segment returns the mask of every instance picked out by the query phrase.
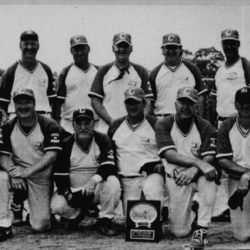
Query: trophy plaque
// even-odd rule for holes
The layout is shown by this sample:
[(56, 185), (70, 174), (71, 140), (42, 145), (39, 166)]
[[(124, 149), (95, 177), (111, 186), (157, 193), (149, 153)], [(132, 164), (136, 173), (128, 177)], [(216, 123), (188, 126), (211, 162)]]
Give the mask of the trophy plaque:
[(139, 200), (133, 200), (135, 201), (128, 200), (127, 212), (126, 227), (126, 241), (136, 241), (159, 242), (160, 218), (160, 201), (146, 200), (141, 201)]

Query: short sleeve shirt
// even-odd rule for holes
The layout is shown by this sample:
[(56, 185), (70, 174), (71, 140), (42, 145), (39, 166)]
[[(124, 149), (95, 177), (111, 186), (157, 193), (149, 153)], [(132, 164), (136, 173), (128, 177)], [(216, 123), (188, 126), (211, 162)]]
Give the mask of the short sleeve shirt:
[(33, 90), (35, 96), (36, 104), (36, 111), (40, 111), (51, 112), (51, 106), (50, 108), (49, 98), (56, 98), (55, 89), (53, 83), (53, 76), (51, 70), (47, 65), (37, 61), (35, 68), (31, 71), (27, 69), (22, 65), (20, 61), (18, 61), (4, 72), (0, 88), (0, 101), (3, 102), (9, 103), (8, 108), (8, 113), (15, 113), (15, 109), (13, 99), (13, 93), (17, 90), (23, 88), (29, 88)]
[[(189, 130), (186, 134), (182, 132), (177, 123), (174, 115), (161, 119), (156, 123), (156, 139), (159, 151), (158, 152), (160, 156), (165, 151), (171, 149), (175, 149), (179, 153), (192, 158), (203, 159), (201, 158), (207, 155), (215, 155), (215, 142), (214, 131), (211, 124), (207, 121), (198, 116), (194, 116), (194, 118)], [(176, 164), (167, 163), (166, 172), (171, 176), (173, 176), (173, 170), (177, 168), (179, 172), (186, 168), (175, 165)]]

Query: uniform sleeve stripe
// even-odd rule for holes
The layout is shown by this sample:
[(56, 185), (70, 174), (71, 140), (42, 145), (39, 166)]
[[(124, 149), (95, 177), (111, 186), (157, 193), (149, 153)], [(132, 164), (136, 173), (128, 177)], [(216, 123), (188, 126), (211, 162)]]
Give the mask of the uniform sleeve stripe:
[(149, 94), (147, 94), (146, 93), (145, 98), (149, 98), (154, 97), (153, 93)]
[(101, 165), (105, 165), (110, 164), (115, 165), (114, 162), (110, 161), (106, 161), (106, 162), (101, 163)]
[(54, 173), (54, 175), (64, 176), (68, 176), (70, 174), (68, 173)]
[(104, 97), (103, 96), (98, 94), (94, 92), (89, 92), (89, 94), (87, 95), (92, 96), (96, 96), (103, 99)]
[(45, 150), (43, 151), (54, 150), (62, 150), (62, 148), (60, 147), (48, 147), (43, 149)]
[(6, 151), (0, 151), (0, 153), (8, 155), (11, 155), (11, 153)]
[(158, 151), (158, 155), (159, 155), (164, 151), (171, 149), (175, 149), (177, 148), (173, 145), (165, 147), (164, 147)]
[(218, 154), (217, 153), (216, 158), (220, 158), (233, 156), (233, 153), (228, 153), (226, 154)]
[(217, 96), (217, 93), (212, 91), (211, 94), (211, 95), (216, 96)]
[(11, 101), (6, 99), (0, 98), (0, 101), (9, 102)]
[(205, 93), (208, 92), (208, 89), (206, 88), (204, 89), (197, 94), (200, 95)]
[(209, 155), (213, 155), (217, 153), (214, 151), (208, 151), (206, 152), (201, 153), (201, 156)]
[(57, 96), (57, 99), (61, 99), (65, 100), (66, 98), (67, 97)]
[(48, 98), (52, 98), (58, 96), (55, 94), (53, 95), (49, 95)]

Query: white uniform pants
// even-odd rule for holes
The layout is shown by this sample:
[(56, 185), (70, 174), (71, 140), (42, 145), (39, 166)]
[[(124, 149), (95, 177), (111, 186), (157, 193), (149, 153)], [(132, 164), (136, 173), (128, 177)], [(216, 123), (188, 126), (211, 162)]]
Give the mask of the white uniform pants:
[[(248, 193), (244, 198), (243, 206), (243, 210), (242, 212), (239, 206), (235, 211), (230, 209), (231, 223), (234, 235), (235, 238), (240, 241), (247, 241), (250, 237), (250, 192), (248, 192)], [(239, 181), (232, 178), (233, 177), (228, 176), (228, 186), (229, 196), (230, 196), (237, 190), (238, 184)]]
[(172, 233), (177, 237), (183, 237), (187, 236), (190, 232), (192, 223), (195, 217), (194, 213), (191, 209), (193, 199), (195, 192), (198, 192), (199, 207), (198, 212), (198, 225), (204, 227), (208, 227), (211, 220), (213, 210), (216, 196), (216, 192), (217, 186), (214, 182), (207, 181), (205, 176), (201, 176), (197, 181), (190, 184), (186, 186), (181, 187), (176, 185), (174, 179), (167, 177), (167, 181), (166, 181), (169, 193), (169, 206), (170, 226)]
[[(51, 180), (48, 178), (29, 178), (25, 180), (27, 180), (28, 194), (28, 202), (30, 213), (30, 223), (32, 227), (35, 231), (39, 231), (41, 232), (46, 230), (50, 228), (51, 224), (51, 213), (50, 209), (51, 191)], [(0, 227), (6, 227), (11, 226), (12, 222), (12, 214), (9, 208), (10, 194), (10, 181), (8, 175), (5, 171), (0, 171)]]
[(146, 177), (138, 177), (132, 178), (120, 177), (120, 179), (122, 187), (122, 200), (124, 215), (126, 218), (127, 214), (127, 201), (130, 200), (140, 200), (142, 194), (142, 192), (145, 197), (146, 200), (159, 200), (161, 203), (161, 210), (162, 208), (164, 199), (163, 192), (164, 180), (163, 178), (160, 174), (155, 173), (151, 174)]
[[(119, 181), (118, 181), (117, 177), (113, 176), (109, 176), (106, 181), (99, 182), (96, 187), (95, 194), (93, 202), (95, 204), (101, 204), (101, 209), (99, 213), (99, 218), (108, 218), (112, 219), (114, 216), (114, 209), (118, 206), (120, 199), (121, 190)], [(64, 196), (59, 194), (55, 192), (52, 198), (51, 207), (53, 214), (57, 214), (67, 219), (73, 219), (77, 217), (81, 212), (80, 208), (74, 208), (69, 206)]]

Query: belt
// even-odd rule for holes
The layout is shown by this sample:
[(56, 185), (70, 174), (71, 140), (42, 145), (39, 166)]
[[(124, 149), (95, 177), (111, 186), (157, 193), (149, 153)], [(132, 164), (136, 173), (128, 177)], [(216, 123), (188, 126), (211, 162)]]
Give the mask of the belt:
[(170, 114), (156, 114), (157, 117), (166, 117), (172, 115)]
[(137, 176), (139, 175), (133, 176), (127, 176), (119, 175), (120, 178), (129, 179), (140, 177), (143, 177), (141, 176)]
[(216, 118), (220, 121), (224, 121), (230, 117), (223, 117), (219, 116)]

